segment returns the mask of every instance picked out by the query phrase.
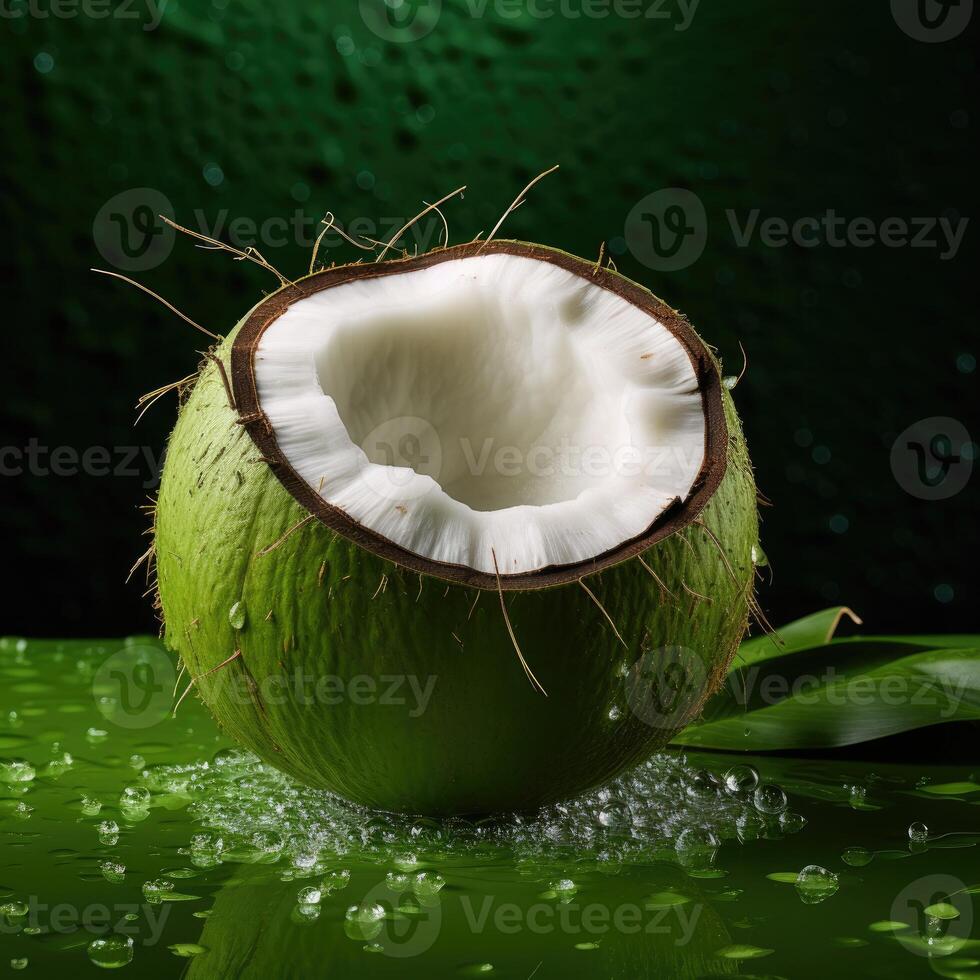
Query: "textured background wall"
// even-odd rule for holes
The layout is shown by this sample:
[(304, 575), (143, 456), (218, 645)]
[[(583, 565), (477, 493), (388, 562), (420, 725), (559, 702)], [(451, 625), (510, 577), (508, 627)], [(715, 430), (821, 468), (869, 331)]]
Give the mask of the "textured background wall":
[[(138, 277), (212, 330), (225, 332), (274, 279), (223, 254), (201, 251), (152, 220), (158, 209), (227, 240), (252, 241), (288, 275), (304, 269), (317, 222), (327, 210), (374, 238), (461, 183), (470, 190), (445, 209), (456, 242), (489, 228), (528, 179), (558, 161), (562, 165), (507, 222), (506, 233), (593, 256), (604, 239), (619, 268), (685, 311), (737, 375), (744, 343), (750, 366), (737, 391), (762, 489), (776, 505), (765, 512), (764, 539), (775, 575), (762, 600), (776, 622), (839, 600), (855, 606), (874, 628), (949, 629), (972, 627), (976, 483), (954, 493), (970, 476), (969, 405), (975, 386), (974, 228), (962, 225), (976, 196), (968, 179), (970, 34), (959, 21), (973, 4), (948, 9), (944, 43), (918, 21), (916, 3), (785, 3), (658, 0), (434, 0), (387, 10), (375, 4), (172, 0), (161, 9), (146, 0), (3, 0), (2, 75), (5, 347), (2, 538), (7, 556), (2, 629), (33, 634), (110, 634), (154, 628), (140, 583), (122, 584), (128, 566), (141, 550), (141, 512), (175, 409), (167, 395), (133, 428), (137, 396), (192, 372), (205, 339), (135, 290), (87, 272), (94, 265)], [(762, 235), (763, 221), (822, 221), (811, 248)], [(961, 458), (922, 483), (908, 442)], [(865, 220), (843, 245), (831, 215)], [(323, 250), (328, 261), (356, 258), (356, 251), (334, 239)], [(960, 422), (923, 425), (891, 450), (903, 429), (936, 416)], [(429, 222), (409, 246), (434, 244), (439, 226)]]

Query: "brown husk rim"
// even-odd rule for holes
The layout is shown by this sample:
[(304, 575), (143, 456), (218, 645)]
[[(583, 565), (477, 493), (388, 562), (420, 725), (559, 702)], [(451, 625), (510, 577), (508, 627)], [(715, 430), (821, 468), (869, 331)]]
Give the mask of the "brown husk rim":
[[(423, 575), (486, 590), (524, 591), (556, 586), (575, 581), (632, 558), (694, 521), (720, 485), (727, 466), (728, 433), (723, 410), (721, 378), (716, 362), (687, 320), (644, 288), (617, 273), (580, 258), (541, 245), (512, 241), (475, 242), (434, 250), (419, 256), (374, 263), (357, 263), (325, 269), (277, 291), (255, 307), (244, 322), (231, 348), (231, 381), (240, 421), (285, 489), (324, 525), (377, 556)], [(497, 253), (510, 254), (551, 263), (612, 292), (652, 316), (677, 338), (689, 355), (701, 390), (707, 432), (704, 462), (687, 500), (675, 499), (643, 533), (594, 558), (576, 564), (547, 566), (530, 572), (497, 575), (458, 565), (439, 562), (409, 551), (363, 525), (329, 503), (297, 474), (279, 447), (273, 427), (259, 404), (255, 379), (255, 353), (266, 329), (294, 303), (320, 291), (349, 282), (424, 269), (444, 261)]]

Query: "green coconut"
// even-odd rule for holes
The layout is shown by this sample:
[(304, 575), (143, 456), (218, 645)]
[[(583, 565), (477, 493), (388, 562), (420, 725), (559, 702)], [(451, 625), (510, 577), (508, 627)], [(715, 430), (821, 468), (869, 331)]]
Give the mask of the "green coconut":
[[(691, 721), (722, 680), (748, 625), (758, 527), (754, 481), (739, 422), (717, 361), (684, 318), (641, 287), (610, 270), (542, 246), (511, 242), (476, 243), (404, 260), (330, 268), (285, 286), (259, 303), (212, 351), (183, 405), (168, 446), (155, 518), (155, 555), (166, 642), (178, 654), (196, 691), (226, 733), (293, 778), (374, 808), (429, 814), (467, 814), (530, 809), (595, 787), (662, 746)], [(694, 473), (541, 475), (472, 465), (487, 435), (546, 444), (564, 424), (578, 436), (616, 441), (620, 412), (634, 436), (644, 425)], [(477, 444), (465, 473), (454, 441), (468, 424)]]

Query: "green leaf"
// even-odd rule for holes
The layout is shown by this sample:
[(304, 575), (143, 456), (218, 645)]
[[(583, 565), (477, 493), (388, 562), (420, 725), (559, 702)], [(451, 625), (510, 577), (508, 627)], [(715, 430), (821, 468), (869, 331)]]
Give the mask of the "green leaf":
[(732, 959), (736, 960), (761, 958), (772, 954), (775, 950), (768, 948), (762, 948), (745, 944), (731, 944), (718, 949), (715, 953), (716, 956), (726, 959)]
[(948, 920), (958, 918), (960, 913), (956, 907), (948, 903), (939, 902), (926, 907), (924, 910), (925, 914), (934, 918)]
[[(831, 639), (843, 615), (853, 615), (844, 607), (830, 607), (778, 630), (779, 639), (761, 636), (743, 644), (723, 686), (708, 703), (699, 721), (674, 738), (675, 743), (706, 749), (753, 751), (824, 748), (848, 745), (949, 721), (980, 720), (980, 636), (931, 636), (853, 637), (837, 640)], [(961, 783), (957, 793), (979, 790)]]
[(832, 638), (842, 619), (846, 616), (859, 625), (863, 622), (849, 607), (839, 606), (828, 608), (810, 615), (778, 629), (774, 635), (764, 635), (749, 640), (741, 644), (737, 658), (740, 663), (754, 663), (771, 657), (804, 649), (826, 645)]
[(941, 784), (936, 784), (926, 785), (919, 787), (919, 792), (931, 795), (942, 796), (958, 796), (967, 795), (975, 792), (980, 791), (980, 785), (971, 781), (964, 781)]
[(911, 927), (907, 923), (893, 920), (881, 920), (871, 923), (868, 927), (870, 931), (878, 933), (896, 932), (907, 930)]
[(691, 901), (690, 897), (679, 893), (668, 891), (653, 894), (646, 899), (645, 904), (645, 908), (649, 910), (661, 910), (687, 903)]

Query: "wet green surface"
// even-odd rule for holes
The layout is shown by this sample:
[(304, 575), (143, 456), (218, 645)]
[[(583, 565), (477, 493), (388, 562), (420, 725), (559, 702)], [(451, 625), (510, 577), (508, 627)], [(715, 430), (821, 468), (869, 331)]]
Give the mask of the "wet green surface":
[[(0, 641), (0, 909), (0, 970), (87, 977), (114, 963), (141, 976), (244, 977), (624, 977), (742, 975), (767, 976), (980, 977), (980, 932), (975, 921), (980, 883), (980, 773), (965, 766), (903, 766), (697, 754), (662, 758), (607, 792), (536, 817), (477, 824), (384, 818), (299, 789), (227, 745), (193, 696), (168, 715), (176, 672), (153, 640), (99, 643)], [(753, 798), (718, 790), (704, 770), (721, 776), (736, 763), (749, 763), (788, 796), (787, 816), (759, 811), (783, 806), (780, 792), (772, 787)]]

